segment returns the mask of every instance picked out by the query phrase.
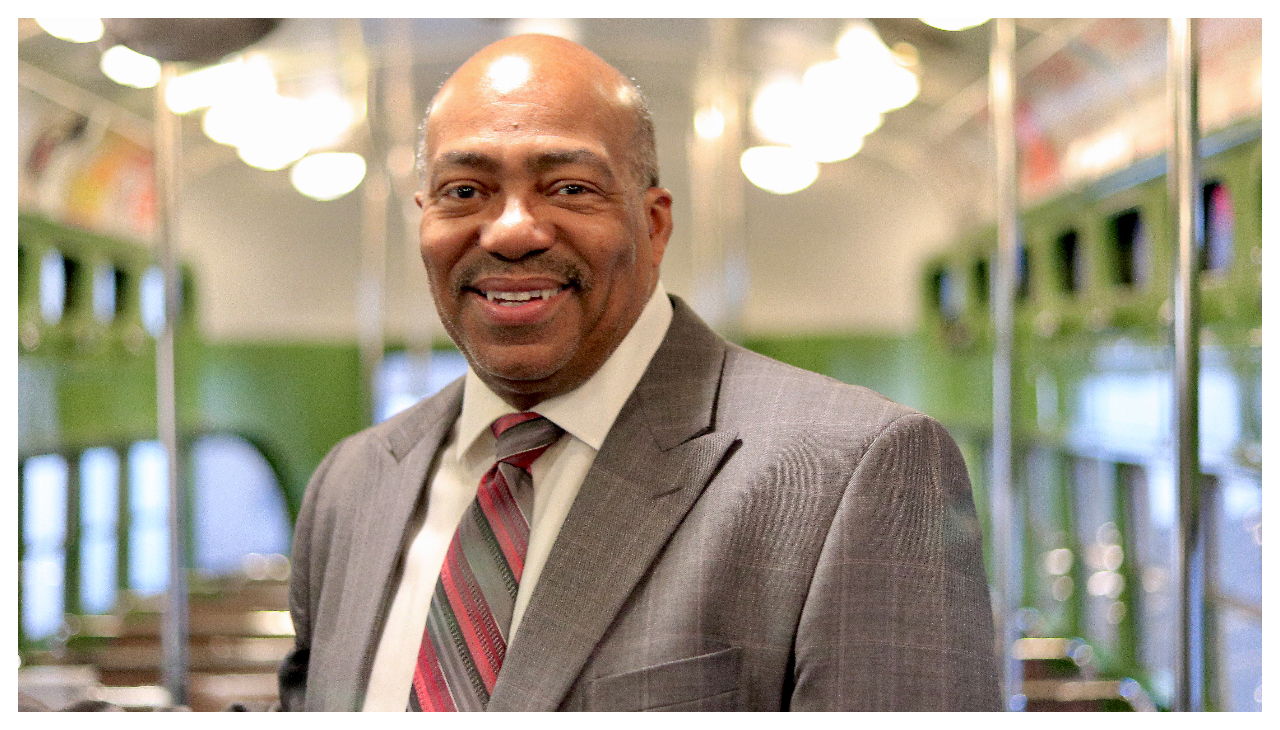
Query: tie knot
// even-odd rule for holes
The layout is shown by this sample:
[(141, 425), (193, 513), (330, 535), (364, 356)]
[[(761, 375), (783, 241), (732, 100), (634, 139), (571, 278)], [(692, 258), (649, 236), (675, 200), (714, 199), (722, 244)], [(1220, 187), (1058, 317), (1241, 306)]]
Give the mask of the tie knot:
[(531, 411), (507, 415), (499, 418), (491, 425), (491, 429), (497, 439), (496, 456), (499, 461), (515, 464), (525, 469), (563, 433), (563, 429), (544, 417)]

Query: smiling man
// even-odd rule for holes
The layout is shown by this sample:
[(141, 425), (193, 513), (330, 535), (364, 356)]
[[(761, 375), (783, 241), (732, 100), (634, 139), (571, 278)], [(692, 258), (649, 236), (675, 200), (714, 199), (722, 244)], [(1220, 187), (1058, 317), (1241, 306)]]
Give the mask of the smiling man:
[(636, 86), (594, 54), (563, 39), (535, 35), (506, 38), (470, 58), (442, 87), (428, 111), (421, 155), (421, 251), (440, 319), (470, 365), (467, 376), (390, 420), (345, 440), (321, 463), (308, 487), (295, 530), (291, 604), (297, 644), (279, 672), (285, 710), (782, 710), (999, 709), (992, 631), (979, 530), (962, 458), (937, 422), (864, 389), (786, 366), (725, 342), (660, 285), (659, 266), (672, 229), (671, 194), (659, 186), (652, 122)]

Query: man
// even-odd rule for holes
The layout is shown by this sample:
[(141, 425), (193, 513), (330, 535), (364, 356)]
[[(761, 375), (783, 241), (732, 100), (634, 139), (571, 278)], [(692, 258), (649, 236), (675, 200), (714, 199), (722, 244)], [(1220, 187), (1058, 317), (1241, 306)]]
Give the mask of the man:
[(658, 186), (651, 122), (638, 91), (621, 74), (581, 46), (550, 36), (517, 36), (494, 43), (466, 62), (442, 88), (428, 111), (423, 149), (421, 251), (440, 318), (471, 366), (466, 377), (383, 424), (346, 439), (319, 466), (307, 490), (295, 532), (291, 606), (298, 643), (280, 670), (282, 705), (306, 710), (617, 710), (998, 709), (991, 617), (977, 524), (963, 460), (941, 425), (869, 391), (784, 365), (726, 343), (661, 287), (658, 268), (672, 229), (671, 194)]

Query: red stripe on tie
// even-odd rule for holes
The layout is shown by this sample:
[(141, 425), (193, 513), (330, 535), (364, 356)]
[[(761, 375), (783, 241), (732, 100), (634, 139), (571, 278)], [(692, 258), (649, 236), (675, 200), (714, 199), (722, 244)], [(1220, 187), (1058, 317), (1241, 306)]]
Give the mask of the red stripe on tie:
[(493, 622), (492, 615), (465, 560), (461, 560), (462, 548), (450, 548), (445, 565), (442, 569), (441, 581), (468, 651), (487, 690), (492, 691), (506, 648), (505, 643)]
[(504, 480), (499, 473), (495, 478), (498, 484), (496, 489), (482, 489), (477, 495), (477, 502), (480, 506), (498, 543), (506, 562), (517, 582), (521, 579), (524, 559), (528, 546), (528, 527)]
[(413, 680), (413, 689), (421, 707), (422, 711), (453, 712), (456, 708), (443, 676), (431, 641), (422, 641)]

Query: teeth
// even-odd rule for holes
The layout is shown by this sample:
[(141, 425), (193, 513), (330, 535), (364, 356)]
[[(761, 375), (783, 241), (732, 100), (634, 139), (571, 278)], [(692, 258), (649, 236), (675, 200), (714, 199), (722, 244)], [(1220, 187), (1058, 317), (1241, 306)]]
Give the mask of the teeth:
[(489, 301), (509, 305), (514, 305), (536, 299), (548, 299), (554, 296), (560, 290), (556, 288), (533, 291), (512, 292), (492, 291), (486, 291), (485, 296)]

